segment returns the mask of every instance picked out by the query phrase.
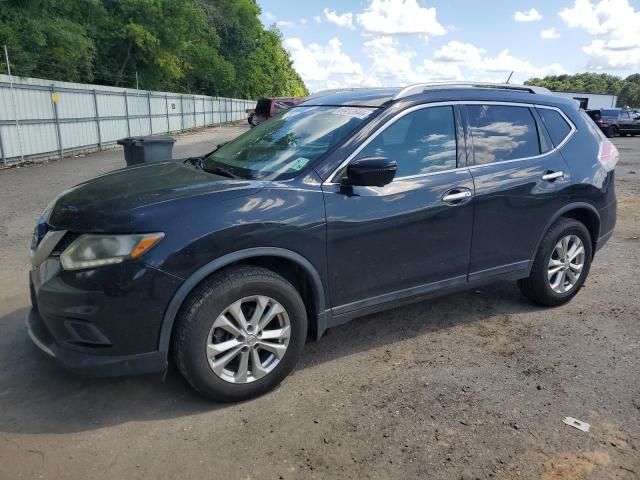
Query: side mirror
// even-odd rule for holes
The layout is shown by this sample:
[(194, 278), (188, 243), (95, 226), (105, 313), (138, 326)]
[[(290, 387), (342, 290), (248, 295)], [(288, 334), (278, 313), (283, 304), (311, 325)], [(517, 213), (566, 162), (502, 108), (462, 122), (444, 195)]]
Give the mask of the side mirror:
[(354, 186), (373, 186), (382, 187), (392, 182), (397, 170), (397, 162), (384, 157), (367, 157), (358, 159), (350, 163), (347, 168), (346, 184)]

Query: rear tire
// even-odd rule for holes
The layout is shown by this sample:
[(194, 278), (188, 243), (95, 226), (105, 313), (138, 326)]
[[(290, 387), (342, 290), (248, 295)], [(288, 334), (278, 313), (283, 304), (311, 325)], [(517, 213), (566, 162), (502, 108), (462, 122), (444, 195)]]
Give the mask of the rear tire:
[[(536, 254), (529, 278), (520, 280), (518, 284), (523, 294), (535, 303), (545, 306), (557, 306), (569, 302), (578, 292), (582, 286), (589, 272), (592, 256), (592, 244), (590, 234), (586, 227), (581, 223), (573, 219), (561, 218), (550, 228), (544, 236)], [(572, 260), (568, 260), (572, 255), (576, 255)], [(563, 255), (564, 250), (567, 254)]]
[(613, 126), (609, 126), (606, 131), (606, 135), (608, 138), (612, 138), (616, 136), (618, 133), (618, 128), (612, 125)]
[(202, 283), (186, 300), (179, 316), (172, 344), (174, 356), (178, 369), (193, 388), (206, 398), (217, 401), (228, 402), (246, 400), (266, 393), (279, 384), (294, 368), (305, 344), (307, 333), (307, 319), (305, 306), (298, 292), (286, 279), (267, 269), (250, 266), (242, 266), (217, 273)]

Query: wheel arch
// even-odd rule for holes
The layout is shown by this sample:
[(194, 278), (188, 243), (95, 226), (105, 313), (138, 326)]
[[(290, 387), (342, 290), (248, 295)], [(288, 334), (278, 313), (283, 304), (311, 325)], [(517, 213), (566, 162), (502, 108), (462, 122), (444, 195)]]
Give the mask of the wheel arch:
[[(203, 266), (186, 279), (173, 296), (164, 314), (159, 337), (159, 351), (168, 356), (173, 329), (181, 307), (188, 296), (203, 280), (222, 269), (235, 265), (251, 264), (271, 269), (293, 283), (301, 294), (307, 308), (310, 331), (314, 332), (316, 338), (319, 338), (326, 329), (326, 298), (321, 276), (309, 260), (299, 254), (289, 250), (273, 247), (258, 247), (238, 251), (221, 257)], [(291, 276), (300, 271), (304, 275), (303, 282), (308, 282), (309, 292), (301, 291), (299, 287), (305, 288), (305, 285), (296, 285), (295, 279)], [(307, 299), (312, 299), (313, 303), (311, 311), (306, 303)]]
[(592, 255), (595, 255), (596, 248), (600, 233), (600, 215), (598, 211), (592, 204), (585, 202), (576, 202), (566, 205), (557, 211), (547, 224), (539, 236), (534, 249), (530, 257), (530, 268), (531, 268), (537, 252), (545, 234), (558, 219), (562, 217), (571, 218), (583, 223), (589, 232), (591, 237), (592, 245)]

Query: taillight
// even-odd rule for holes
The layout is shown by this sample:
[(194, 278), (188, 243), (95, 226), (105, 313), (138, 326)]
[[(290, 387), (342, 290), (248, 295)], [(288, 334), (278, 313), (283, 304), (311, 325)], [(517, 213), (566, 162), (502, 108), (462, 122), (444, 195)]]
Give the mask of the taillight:
[(599, 125), (603, 125), (604, 124), (604, 120), (601, 118), (597, 120), (596, 119), (596, 123)]
[(600, 144), (598, 156), (598, 160), (604, 170), (608, 172), (613, 171), (617, 163), (619, 157), (619, 153), (617, 149), (613, 143), (608, 140), (603, 140)]

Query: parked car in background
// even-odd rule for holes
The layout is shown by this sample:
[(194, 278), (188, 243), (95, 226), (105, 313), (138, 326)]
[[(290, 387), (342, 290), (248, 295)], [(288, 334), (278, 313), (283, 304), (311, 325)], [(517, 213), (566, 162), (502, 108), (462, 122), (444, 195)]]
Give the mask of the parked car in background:
[[(171, 355), (183, 376), (202, 395), (219, 401), (243, 400), (270, 391), (294, 369), (308, 336), (318, 339), (327, 330), (364, 315), (497, 280), (517, 280), (524, 295), (542, 306), (558, 306), (570, 301), (581, 289), (595, 254), (612, 235), (616, 219), (614, 172), (619, 152), (573, 100), (553, 96), (545, 88), (508, 85), (421, 85), (400, 88), (378, 88), (321, 93), (250, 130), (198, 161), (160, 162), (111, 172), (67, 190), (48, 206), (33, 232), (30, 283), (32, 307), (27, 316), (27, 329), (37, 346), (71, 370), (87, 374), (116, 375), (165, 371)], [(401, 322), (389, 322), (387, 328), (402, 328)]]
[(304, 98), (294, 97), (272, 97), (258, 100), (255, 110), (248, 110), (247, 113), (249, 113), (248, 122), (252, 127), (256, 126), (280, 112), (290, 108), (302, 102)]
[(619, 135), (633, 135), (640, 134), (640, 115), (637, 111), (617, 108), (615, 109), (597, 109), (587, 110), (586, 112), (609, 138)]

